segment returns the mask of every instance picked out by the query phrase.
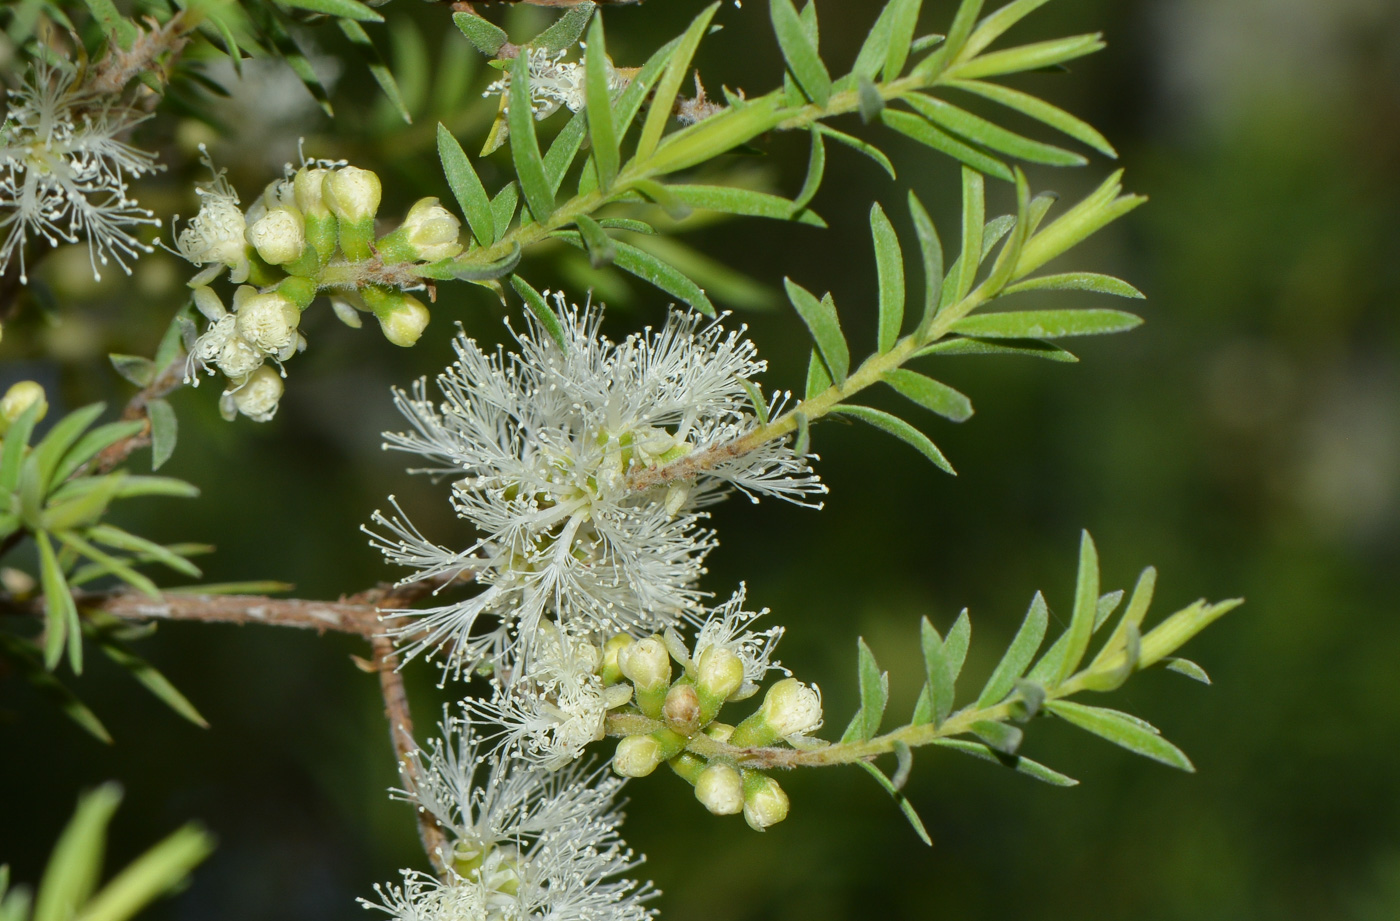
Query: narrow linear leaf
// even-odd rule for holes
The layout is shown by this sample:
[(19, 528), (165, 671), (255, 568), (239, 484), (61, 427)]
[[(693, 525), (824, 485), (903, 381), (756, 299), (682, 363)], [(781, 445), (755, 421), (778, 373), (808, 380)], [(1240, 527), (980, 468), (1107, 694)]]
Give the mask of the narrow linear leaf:
[(868, 407), (855, 405), (842, 405), (834, 408), (832, 412), (853, 416), (899, 438), (912, 446), (938, 467), (951, 475), (956, 475), (956, 471), (935, 444), (925, 435), (913, 426), (894, 415)]
[(956, 279), (951, 298), (944, 303), (944, 308), (960, 302), (972, 289), (981, 259), (985, 226), (985, 186), (982, 176), (974, 170), (964, 167), (961, 172), (962, 180), (962, 248), (954, 275)]
[(556, 21), (529, 42), (531, 47), (544, 49), (554, 53), (570, 48), (577, 42), (595, 9), (596, 4), (587, 0), (583, 1), (569, 9)]
[(1013, 180), (1013, 174), (1005, 163), (972, 147), (940, 129), (918, 115), (886, 107), (880, 114), (880, 118), (887, 126), (912, 139), (950, 156), (981, 173), (1009, 182)]
[(82, 729), (104, 744), (113, 744), (113, 739), (97, 716), (65, 685), (44, 668), (34, 650), (17, 638), (0, 633), (0, 645), (9, 655), (11, 664), (15, 665), (23, 677), (41, 694), (48, 698)]
[(880, 670), (873, 654), (861, 637), (858, 641), (858, 677), (861, 705), (841, 741), (867, 741), (878, 733), (888, 699), (888, 675)]
[(745, 216), (761, 217), (782, 220), (794, 220), (799, 223), (825, 228), (827, 223), (814, 212), (798, 208), (796, 202), (771, 194), (733, 187), (708, 185), (666, 185), (666, 189), (675, 199), (689, 207)]
[(809, 99), (819, 106), (826, 107), (831, 94), (831, 79), (827, 69), (821, 60), (816, 46), (790, 0), (770, 0), (770, 18), (782, 52), (789, 69)]
[(528, 55), (520, 54), (510, 63), (509, 100), (507, 114), (512, 158), (524, 197), (536, 221), (543, 221), (553, 213), (555, 203), (539, 148), (530, 101)]
[(144, 558), (159, 562), (171, 569), (194, 578), (199, 578), (202, 574), (198, 568), (178, 553), (171, 549), (107, 523), (92, 526), (86, 535), (95, 541), (114, 548), (138, 555)]
[(882, 354), (889, 351), (898, 339), (903, 324), (906, 292), (903, 265), (903, 255), (896, 231), (877, 201), (871, 206), (870, 217), (871, 231), (875, 251), (879, 292), (879, 317), (877, 351)]
[(924, 275), (925, 294), (924, 305), (920, 324), (921, 328), (927, 325), (935, 315), (939, 306), (943, 283), (944, 259), (942, 246), (934, 224), (920, 201), (911, 189), (908, 196), (909, 207), (919, 241)]
[(1073, 612), (1067, 634), (1066, 652), (1051, 680), (1052, 686), (1060, 684), (1077, 669), (1085, 654), (1093, 634), (1099, 596), (1100, 577), (1097, 549), (1091, 536), (1086, 529), (1081, 534), (1079, 561)]
[(1048, 623), (1048, 609), (1042, 595), (1038, 591), (1033, 599), (1023, 623), (979, 696), (976, 705), (979, 709), (996, 704), (1006, 697), (1030, 664), (1044, 639)]
[(568, 346), (562, 324), (557, 316), (541, 294), (518, 275), (512, 275), (510, 279), (511, 285), (523, 299), (528, 309), (559, 347), (563, 351), (567, 352)]
[(1014, 0), (982, 19), (960, 53), (960, 59), (965, 60), (974, 57), (1027, 15), (1045, 4), (1049, 0)]
[(784, 284), (790, 300), (809, 330), (826, 363), (833, 380), (837, 383), (843, 383), (848, 375), (850, 357), (848, 346), (840, 326), (836, 310), (830, 301), (817, 299), (812, 293), (785, 277)]
[(1026, 280), (1007, 287), (1002, 291), (1002, 296), (1033, 290), (1081, 290), (1129, 298), (1142, 299), (1146, 296), (1129, 283), (1112, 276), (1087, 272), (1076, 272), (1042, 276)]
[(921, 648), (924, 659), (927, 682), (919, 705), (916, 709), (915, 724), (930, 722), (936, 726), (941, 725), (953, 708), (955, 692), (956, 672), (949, 660), (946, 644), (925, 616), (921, 621)]
[(145, 423), (139, 420), (109, 423), (89, 430), (67, 451), (53, 472), (52, 483), (62, 483), (68, 479), (81, 467), (102, 451), (119, 441), (138, 433), (145, 427)]
[(552, 194), (557, 193), (577, 155), (587, 134), (587, 118), (586, 111), (580, 111), (572, 116), (551, 144), (543, 159), (546, 177)]
[(860, 152), (874, 160), (893, 180), (898, 178), (893, 164), (885, 154), (873, 145), (821, 123), (817, 123), (815, 127), (818, 132)]
[(101, 874), (107, 828), (121, 799), (121, 789), (116, 783), (108, 783), (84, 794), (80, 799), (73, 817), (64, 829), (54, 847), (42, 878), (34, 907), (33, 921), (67, 921), (81, 908), (95, 890)]
[(353, 18), (342, 18), (337, 21), (341, 31), (359, 51), (372, 75), (386, 97), (406, 123), (412, 124), (412, 118), (397, 81), (387, 63), (362, 26)]
[(755, 415), (761, 424), (766, 425), (769, 421), (769, 406), (757, 385), (745, 378), (740, 379), (740, 383), (749, 399)]
[(1050, 67), (1096, 52), (1106, 47), (1099, 34), (1095, 33), (1024, 45), (996, 52), (987, 53), (949, 69), (948, 75), (966, 80)]
[(893, 798), (920, 839), (928, 846), (932, 847), (932, 841), (922, 821), (909, 800), (890, 779), (885, 776), (877, 767), (867, 762), (855, 762), (863, 769), (867, 771)]
[(95, 403), (73, 411), (58, 421), (34, 448), (27, 462), (34, 465), (40, 493), (45, 495), (54, 482), (54, 476), (63, 458), (74, 445), (82, 434), (101, 414), (105, 407), (103, 403)]
[(964, 740), (954, 739), (936, 739), (933, 744), (952, 749), (986, 761), (997, 763), (1023, 774), (1056, 786), (1069, 787), (1078, 785), (1078, 781), (1023, 756), (1007, 756), (996, 752), (984, 745)]
[(174, 832), (131, 863), (109, 882), (77, 915), (74, 921), (126, 921), (155, 899), (176, 889), (185, 879), (191, 870), (213, 852), (213, 838), (197, 826), (190, 824)]
[(1117, 712), (1063, 700), (1055, 700), (1045, 704), (1048, 710), (1070, 723), (1135, 753), (1185, 771), (1194, 772), (1194, 766), (1182, 751), (1159, 735)]
[(90, 559), (153, 599), (159, 599), (160, 591), (149, 578), (133, 569), (124, 561), (108, 554), (71, 531), (54, 534), (59, 541), (77, 553)]
[(585, 54), (585, 109), (594, 158), (598, 171), (600, 187), (604, 190), (611, 188), (620, 166), (620, 139), (617, 133), (613, 116), (610, 85), (610, 65), (607, 60), (602, 16), (595, 16), (590, 26), (588, 44)]
[(1047, 125), (1115, 160), (1118, 154), (1105, 137), (1087, 123), (1067, 112), (1029, 94), (997, 84), (973, 80), (951, 80), (948, 85), (983, 97), (1018, 111)]
[(157, 470), (172, 456), (176, 445), (178, 433), (178, 422), (173, 408), (166, 399), (154, 399), (147, 402), (147, 411), (151, 426), (152, 470)]
[[(78, 628), (78, 616), (71, 592), (66, 582), (48, 533), (41, 530), (34, 536), (40, 553), (41, 585), (45, 600), (45, 632), (44, 665), (50, 671), (54, 671), (62, 655), (66, 640), (70, 649), (70, 659), (74, 672), (80, 674), (82, 669), (81, 638)], [(77, 647), (77, 652), (72, 651), (71, 647)]]
[(901, 0), (885, 4), (861, 46), (851, 72), (854, 76), (862, 76), (872, 80), (882, 71), (888, 60), (894, 22), (900, 11)]
[(666, 68), (657, 85), (647, 117), (644, 122), (635, 153), (635, 162), (642, 163), (655, 152), (670, 117), (675, 100), (699, 44), (720, 4), (714, 1), (695, 18), (682, 36), (673, 54), (669, 57)]
[(11, 424), (0, 443), (0, 495), (13, 493), (17, 487), (25, 451), (42, 406), (37, 400), (27, 408)]
[(275, 0), (277, 5), (287, 8), (294, 8), (355, 21), (374, 22), (384, 22), (383, 16), (357, 0)]
[(1007, 156), (1032, 162), (1058, 166), (1079, 166), (1088, 162), (1079, 154), (1016, 134), (972, 113), (939, 99), (919, 93), (911, 93), (901, 98), (929, 121), (954, 134)]
[(494, 227), (494, 242), (500, 242), (508, 232), (515, 215), (519, 199), (519, 187), (518, 182), (513, 180), (501, 189), (490, 202), (492, 220)]
[(591, 264), (594, 268), (599, 268), (612, 262), (617, 254), (614, 242), (597, 222), (585, 215), (579, 215), (575, 221), (585, 244)]
[(1109, 334), (1127, 331), (1142, 324), (1142, 318), (1127, 312), (1105, 309), (1087, 309), (1083, 310), (1054, 310), (986, 313), (966, 317), (953, 325), (953, 331), (963, 335), (988, 338), (1014, 338), (1051, 339), (1064, 337)]
[(1206, 685), (1210, 685), (1212, 683), (1206, 671), (1198, 664), (1185, 658), (1173, 657), (1164, 660), (1166, 669), (1186, 676)]
[(477, 173), (459, 142), (443, 124), (439, 123), (437, 127), (437, 146), (442, 167), (450, 188), (478, 243), (483, 246), (489, 246), (497, 240), (495, 221), (491, 202)]
[(822, 132), (814, 128), (811, 133), (811, 145), (807, 172), (801, 189), (793, 202), (793, 214), (801, 211), (811, 202), (820, 188), (824, 176), (825, 162), (825, 151)]
[(806, 381), (805, 394), (804, 399), (810, 399), (831, 387), (832, 381), (818, 352), (814, 349), (810, 355)]
[(1004, 754), (1015, 754), (1023, 739), (1023, 732), (1019, 728), (1001, 723), (988, 720), (981, 720), (973, 723), (970, 728), (971, 732), (993, 749)]
[(910, 52), (923, 0), (891, 0), (889, 5), (893, 10), (890, 26), (890, 37), (882, 72), (883, 80), (888, 82), (898, 78), (902, 74)]
[(138, 387), (146, 387), (154, 380), (158, 370), (154, 362), (143, 357), (113, 353), (108, 356), (116, 372), (129, 382)]
[(970, 399), (952, 387), (908, 369), (897, 369), (883, 374), (882, 379), (900, 394), (921, 406), (954, 422), (964, 422), (973, 415), (973, 409)]
[(1054, 344), (1037, 340), (997, 339), (986, 340), (974, 338), (956, 337), (941, 340), (920, 350), (915, 357), (937, 354), (942, 355), (1010, 355), (1035, 357), (1058, 362), (1074, 363), (1078, 361), (1076, 356)]
[(509, 39), (506, 32), (484, 18), (474, 13), (458, 12), (453, 14), (453, 20), (459, 29), (482, 54), (494, 58)]

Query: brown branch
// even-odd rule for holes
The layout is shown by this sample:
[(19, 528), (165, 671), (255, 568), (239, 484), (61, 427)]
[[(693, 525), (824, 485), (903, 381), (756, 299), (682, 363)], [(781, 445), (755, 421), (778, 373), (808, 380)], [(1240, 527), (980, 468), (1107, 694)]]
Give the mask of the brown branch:
[[(154, 72), (162, 83), (168, 82), (168, 70), (183, 49), (194, 26), (189, 24), (182, 12), (178, 12), (163, 25), (147, 16), (148, 29), (137, 28), (137, 34), (130, 49), (123, 49), (114, 42), (109, 42), (104, 56), (95, 66), (84, 88), (102, 97), (119, 94), (137, 74), (146, 71)], [(170, 57), (162, 68), (156, 60), (167, 53)]]

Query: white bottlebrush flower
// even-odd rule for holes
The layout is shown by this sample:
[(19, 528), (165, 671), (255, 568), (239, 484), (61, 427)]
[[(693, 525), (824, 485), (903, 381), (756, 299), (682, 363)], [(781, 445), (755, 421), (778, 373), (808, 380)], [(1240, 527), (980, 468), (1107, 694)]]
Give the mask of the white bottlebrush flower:
[(416, 780), (411, 790), (394, 791), (396, 796), (426, 811), (438, 821), (448, 840), (442, 859), (448, 869), (444, 880), (405, 870), (403, 885), (376, 886), (380, 902), (361, 901), (368, 908), (376, 908), (401, 921), (523, 921), (540, 918), (561, 921), (645, 921), (655, 915), (644, 903), (656, 894), (649, 884), (617, 878), (640, 863), (616, 832), (622, 818), (614, 802), (622, 780), (578, 765), (550, 775), (514, 760), (491, 757), (481, 751), (468, 723), (450, 719), (442, 725), (443, 738), (433, 740), (428, 750), (411, 753)]
[[(457, 362), (437, 379), (443, 402), (429, 401), (425, 380), (395, 398), (414, 431), (387, 435), (386, 447), (422, 455), (433, 473), (456, 476), (452, 500), (457, 513), (476, 527), (480, 539), (463, 552), (433, 545), (400, 516), (376, 514), (374, 542), (392, 561), (422, 570), (416, 577), (456, 573), (470, 564), (483, 591), (465, 601), (420, 611), (393, 612), (392, 635), (404, 640), (407, 656), (446, 648), (450, 671), (529, 658), (539, 625), (549, 615), (568, 632), (598, 641), (617, 633), (647, 635), (700, 615), (702, 594), (695, 586), (714, 536), (701, 526), (701, 507), (718, 499), (728, 485), (800, 501), (825, 491), (803, 459), (780, 443), (702, 472), (695, 483), (641, 490), (631, 487), (630, 475), (733, 440), (759, 424), (750, 412), (745, 384), (765, 367), (743, 336), (692, 314), (673, 313), (659, 331), (647, 330), (615, 344), (600, 335), (598, 310), (572, 307), (556, 298), (562, 325), (562, 346), (532, 317), (513, 354), (483, 352), (464, 335), (456, 341)], [(495, 619), (494, 630), (475, 636), (472, 630), (483, 613)]]
[(100, 267), (113, 262), (130, 275), (129, 261), (153, 248), (135, 239), (132, 228), (161, 222), (129, 195), (129, 182), (160, 169), (153, 156), (118, 139), (147, 116), (74, 85), (75, 71), (38, 63), (29, 81), (12, 92), (0, 135), (0, 271), (19, 253), (21, 283), (27, 283), (24, 248), (33, 236), (51, 244), (86, 242), (95, 279), (100, 277)]
[[(535, 118), (541, 120), (553, 114), (562, 106), (575, 113), (585, 106), (584, 67), (576, 63), (563, 61), (566, 51), (552, 52), (544, 48), (533, 48), (528, 50), (530, 102)], [(503, 73), (502, 77), (490, 84), (483, 94), (486, 98), (493, 95), (508, 96), (510, 81), (509, 73)]]
[(247, 225), (238, 195), (226, 178), (224, 170), (216, 170), (205, 148), (201, 145), (202, 161), (213, 174), (212, 181), (196, 185), (196, 193), (202, 201), (199, 212), (176, 237), (175, 252), (196, 266), (210, 266), (192, 284), (205, 284), (226, 266), (231, 269), (230, 280), (239, 284), (247, 279), (250, 269), (246, 236)]
[(755, 694), (767, 673), (772, 669), (791, 674), (771, 657), (785, 629), (781, 626), (774, 626), (762, 631), (751, 630), (752, 623), (769, 612), (767, 608), (755, 613), (743, 610), (747, 590), (742, 584), (729, 600), (713, 609), (702, 624), (695, 640), (693, 659), (698, 664), (710, 648), (722, 649), (736, 656), (743, 666), (743, 682), (728, 698), (732, 701), (743, 700)]

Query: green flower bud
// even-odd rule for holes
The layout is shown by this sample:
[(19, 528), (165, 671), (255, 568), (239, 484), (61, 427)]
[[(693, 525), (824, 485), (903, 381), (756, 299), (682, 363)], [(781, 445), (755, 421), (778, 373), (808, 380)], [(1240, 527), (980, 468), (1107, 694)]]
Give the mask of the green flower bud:
[(629, 646), (634, 642), (633, 638), (625, 634), (618, 634), (608, 639), (603, 648), (601, 664), (599, 672), (605, 685), (611, 685), (622, 681), (624, 677), (619, 664), (620, 651)]
[(322, 194), (324, 202), (337, 219), (340, 248), (348, 260), (361, 261), (371, 258), (374, 235), (374, 219), (380, 202), (381, 188), (379, 177), (373, 172), (353, 167), (344, 167), (325, 176), (322, 185)]
[(301, 256), (306, 246), (305, 228), (300, 212), (283, 206), (268, 211), (246, 229), (246, 238), (262, 259), (271, 265), (281, 265), (295, 260)]
[(738, 691), (743, 683), (745, 675), (743, 662), (737, 654), (722, 646), (712, 645), (704, 649), (697, 662), (697, 685), (702, 703), (712, 718), (722, 704)]
[(789, 813), (789, 799), (778, 783), (771, 778), (758, 772), (746, 770), (743, 775), (743, 813), (746, 821), (754, 830), (761, 831), (784, 820)]
[(700, 699), (694, 687), (678, 683), (668, 691), (662, 709), (663, 718), (670, 728), (683, 735), (688, 736), (696, 731), (700, 723), (701, 711)]
[(461, 221), (440, 204), (438, 198), (428, 197), (420, 200), (413, 205), (400, 228), (379, 240), (378, 248), (386, 262), (405, 261), (421, 261), (434, 262), (458, 255), (464, 249), (459, 241)]
[(743, 779), (737, 769), (730, 765), (721, 763), (712, 763), (699, 773), (695, 786), (695, 796), (708, 811), (716, 815), (733, 815), (745, 810), (746, 802)]
[(322, 168), (312, 168), (302, 167), (293, 177), (293, 193), (296, 206), (309, 218), (313, 216), (322, 217), (331, 215), (323, 194), (323, 183), (333, 170)]
[(37, 404), (39, 408), (34, 421), (42, 420), (47, 413), (48, 405), (43, 387), (35, 381), (27, 380), (14, 383), (0, 400), (0, 436), (31, 407)]
[(650, 736), (628, 736), (619, 741), (612, 765), (613, 769), (617, 774), (627, 777), (640, 777), (651, 774), (662, 761), (660, 743)]
[(393, 344), (408, 348), (416, 343), (430, 319), (430, 312), (422, 302), (404, 293), (372, 285), (361, 290), (361, 295), (379, 321), (385, 337)]
[(653, 636), (636, 642), (619, 651), (618, 664), (624, 676), (634, 683), (639, 691), (651, 691), (669, 684), (671, 677), (671, 660), (660, 637)]

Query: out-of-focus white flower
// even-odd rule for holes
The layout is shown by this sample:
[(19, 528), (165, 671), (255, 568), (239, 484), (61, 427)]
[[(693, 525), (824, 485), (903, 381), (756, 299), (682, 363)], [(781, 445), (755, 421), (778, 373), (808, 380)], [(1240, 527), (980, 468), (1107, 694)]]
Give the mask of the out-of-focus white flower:
[[(563, 61), (566, 50), (552, 52), (545, 48), (533, 48), (528, 51), (530, 103), (535, 119), (541, 120), (553, 114), (562, 106), (575, 113), (585, 106), (584, 67), (576, 63)], [(509, 73), (503, 73), (502, 77), (489, 85), (482, 96), (500, 95), (508, 97), (510, 81)]]
[(284, 390), (284, 385), (280, 374), (270, 366), (264, 364), (241, 380), (231, 380), (229, 388), (220, 397), (220, 411), (224, 418), (231, 421), (237, 414), (242, 414), (257, 422), (268, 422), (274, 417)]
[[(702, 507), (719, 499), (728, 486), (803, 502), (825, 491), (805, 461), (782, 443), (727, 460), (699, 474), (678, 504), (668, 487), (636, 490), (629, 475), (736, 439), (757, 426), (744, 385), (765, 367), (743, 336), (692, 314), (673, 313), (659, 331), (647, 330), (614, 344), (599, 333), (599, 311), (569, 306), (558, 296), (563, 345), (532, 317), (515, 353), (484, 353), (464, 335), (456, 341), (457, 362), (437, 379), (443, 402), (429, 401), (425, 380), (395, 398), (414, 431), (387, 435), (386, 446), (426, 457), (430, 472), (456, 476), (452, 500), (458, 515), (475, 525), (481, 538), (462, 552), (429, 542), (401, 516), (374, 515), (386, 533), (369, 533), (390, 560), (421, 570), (413, 578), (456, 573), (471, 567), (482, 590), (469, 600), (423, 610), (394, 612), (390, 634), (403, 639), (408, 657), (450, 646), (446, 666), (452, 671), (529, 659), (541, 622), (551, 616), (562, 629), (597, 643), (614, 634), (651, 635), (683, 620), (699, 620), (702, 594), (695, 585), (714, 537), (702, 525)], [(473, 635), (483, 613), (498, 621), (489, 633)]]
[(75, 71), (39, 62), (27, 83), (12, 91), (0, 137), (0, 271), (19, 253), (21, 283), (27, 283), (24, 248), (32, 236), (51, 244), (86, 242), (95, 279), (100, 277), (99, 267), (113, 262), (130, 275), (129, 261), (153, 248), (135, 239), (131, 229), (143, 225), (159, 226), (160, 220), (129, 196), (129, 181), (161, 169), (153, 156), (118, 139), (147, 116), (74, 85)]
[(361, 901), (366, 907), (380, 909), (400, 921), (523, 921), (537, 918), (644, 921), (655, 915), (644, 903), (656, 894), (650, 885), (616, 877), (640, 863), (616, 833), (622, 817), (614, 802), (622, 781), (603, 773), (576, 766), (552, 774), (536, 770), (519, 761), (485, 756), (466, 722), (448, 719), (441, 727), (444, 738), (432, 740), (428, 749), (410, 754), (416, 780), (411, 789), (394, 791), (395, 795), (435, 817), (448, 838), (447, 853), (440, 855), (448, 870), (445, 881), (405, 870), (403, 885), (376, 886), (379, 903)]

